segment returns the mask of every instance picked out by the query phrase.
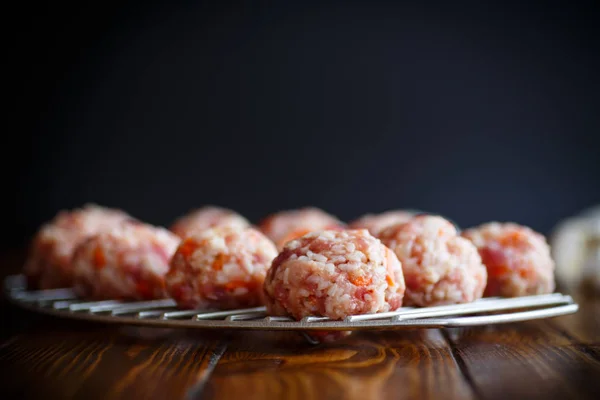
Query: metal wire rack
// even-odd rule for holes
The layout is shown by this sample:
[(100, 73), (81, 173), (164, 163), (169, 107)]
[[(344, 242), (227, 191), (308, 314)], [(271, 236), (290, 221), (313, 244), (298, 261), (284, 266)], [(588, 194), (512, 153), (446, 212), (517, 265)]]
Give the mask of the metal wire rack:
[(31, 310), (60, 317), (109, 323), (174, 328), (261, 330), (283, 330), (304, 332), (325, 330), (330, 331), (437, 328), (469, 327), (474, 326), (515, 322), (553, 317), (575, 313), (579, 308), (571, 297), (559, 293), (511, 298), (484, 298), (472, 303), (421, 308), (404, 307), (392, 312), (349, 316), (342, 320), (334, 320), (324, 317), (307, 317), (297, 321), (287, 317), (268, 316), (264, 307), (222, 311), (200, 310), (179, 310), (172, 299), (136, 302), (127, 302), (116, 300), (108, 300), (91, 302), (80, 299), (69, 289), (59, 289), (39, 291), (28, 291), (22, 274), (6, 277), (4, 282), (5, 292), (9, 300), (22, 307)]

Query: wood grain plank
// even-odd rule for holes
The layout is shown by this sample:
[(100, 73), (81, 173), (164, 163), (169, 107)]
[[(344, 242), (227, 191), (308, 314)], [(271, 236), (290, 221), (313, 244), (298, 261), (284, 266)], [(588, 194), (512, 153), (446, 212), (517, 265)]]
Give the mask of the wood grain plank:
[(491, 326), (487, 327), (457, 330), (449, 330), (445, 333), (452, 344), (455, 356), (471, 380), (477, 393), (484, 399), (558, 399), (571, 398), (576, 399), (597, 398), (600, 388), (600, 362), (587, 351), (582, 351), (580, 344), (559, 332), (546, 320), (526, 323)]
[(571, 295), (580, 307), (577, 313), (552, 320), (552, 322), (556, 327), (583, 344), (586, 344), (596, 348), (600, 345), (600, 296), (583, 293), (572, 293)]
[(127, 327), (120, 328), (61, 320), (27, 312), (2, 304), (0, 315), (5, 323), (0, 328), (0, 385), (2, 398), (85, 399), (118, 398), (157, 399), (202, 398), (224, 399), (283, 398), (287, 399), (330, 398), (356, 399), (449, 398), (472, 399), (599, 398), (600, 386), (600, 301), (574, 294), (582, 309), (577, 314), (548, 321), (451, 331), (428, 330), (407, 332), (368, 332), (357, 334), (336, 343), (311, 346), (294, 333), (248, 332), (226, 335)]
[[(22, 331), (26, 327), (30, 325), (35, 316), (31, 318), (23, 318), (23, 314), (21, 310), (11, 305), (6, 297), (0, 292), (0, 322), (0, 343), (8, 339), (15, 334)], [(12, 250), (14, 251), (0, 252), (0, 284), (3, 284), (6, 276), (20, 272), (25, 258), (25, 252), (22, 250)]]
[(405, 399), (437, 399), (441, 398), (472, 399), (474, 394), (453, 358), (450, 347), (437, 329), (406, 332), (373, 332), (357, 333), (336, 343), (311, 346), (295, 333), (249, 333), (234, 336), (207, 383), (203, 398), (218, 399), (278, 399)]
[(92, 324), (73, 324), (60, 321), (60, 329), (47, 325), (11, 338), (0, 347), (0, 370), (5, 371), (0, 380), (3, 391), (10, 398), (41, 398), (132, 399), (178, 399), (185, 398), (189, 390), (196, 388), (206, 380), (217, 356), (223, 353), (223, 341), (213, 336), (193, 335), (189, 332), (130, 327), (116, 328)]

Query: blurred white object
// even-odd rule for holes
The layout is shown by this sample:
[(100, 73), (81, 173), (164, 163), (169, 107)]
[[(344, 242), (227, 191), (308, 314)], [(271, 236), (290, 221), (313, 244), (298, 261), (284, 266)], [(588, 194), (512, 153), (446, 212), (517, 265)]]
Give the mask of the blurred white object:
[(583, 283), (600, 291), (600, 205), (587, 210), (580, 214), (562, 221), (556, 226), (550, 240), (552, 248), (552, 255), (556, 263), (556, 272), (557, 280), (573, 290)]
[(556, 277), (559, 282), (572, 288), (580, 282), (582, 274), (583, 264), (586, 258), (586, 249), (587, 235), (585, 227), (585, 221), (581, 218), (569, 218), (559, 223), (555, 228), (550, 240), (552, 256), (556, 264)]
[(583, 264), (583, 280), (588, 286), (600, 292), (600, 212), (590, 219), (589, 234), (587, 244), (587, 256)]
[(585, 263), (584, 266), (583, 274), (585, 282), (589, 287), (595, 289), (596, 291), (600, 291), (600, 245), (596, 250)]

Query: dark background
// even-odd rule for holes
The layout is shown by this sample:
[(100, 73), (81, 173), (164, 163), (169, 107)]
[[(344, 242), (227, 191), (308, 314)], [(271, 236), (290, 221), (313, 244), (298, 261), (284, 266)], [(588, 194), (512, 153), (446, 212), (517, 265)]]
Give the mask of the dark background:
[(18, 27), (9, 33), (7, 81), (15, 86), (4, 144), (5, 219), (3, 245), (22, 245), (38, 226), (59, 211), (91, 201), (124, 209), (155, 224), (167, 224), (186, 210), (207, 203), (234, 208), (254, 221), (272, 211), (313, 204), (349, 220), (365, 212), (397, 208), (417, 208), (447, 215), (464, 227), (488, 220), (516, 220), (548, 234), (558, 219), (600, 202), (600, 101), (598, 13), (592, 2), (550, 2), (517, 5), (445, 2), (412, 4), (367, 1), (342, 3), (272, 3), (268, 6), (214, 2), (111, 6), (94, 1), (87, 5), (25, 4), (6, 16)]

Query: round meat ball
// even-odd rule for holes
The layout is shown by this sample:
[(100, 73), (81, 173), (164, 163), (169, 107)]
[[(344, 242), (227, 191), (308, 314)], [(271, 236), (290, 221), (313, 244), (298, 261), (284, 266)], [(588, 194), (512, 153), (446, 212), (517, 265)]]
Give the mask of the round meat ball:
[(32, 289), (38, 289), (42, 290), (72, 286), (73, 280), (72, 256), (77, 245), (92, 235), (112, 228), (128, 221), (132, 222), (133, 218), (123, 211), (101, 207), (93, 204), (87, 204), (81, 208), (68, 211), (61, 211), (49, 222), (42, 226), (35, 236), (31, 245), (28, 257), (25, 263), (24, 272), (28, 279), (28, 286)]
[(354, 230), (336, 231), (328, 231), (313, 232), (287, 243), (282, 251), (273, 262), (264, 284), (267, 307), (271, 315), (289, 315), (299, 320), (307, 316), (323, 316), (338, 320), (351, 315), (385, 312), (401, 308), (405, 287), (401, 264), (395, 255), (377, 239), (370, 235), (367, 230)]
[(276, 244), (277, 247), (280, 251), (286, 243), (292, 240), (314, 231), (344, 229), (346, 225), (335, 217), (318, 208), (310, 207), (307, 207), (295, 210), (280, 211), (269, 216), (259, 223), (259, 229)]
[(197, 231), (201, 231), (218, 226), (229, 226), (245, 228), (250, 226), (250, 222), (245, 218), (239, 214), (231, 210), (214, 206), (206, 206), (192, 211), (176, 220), (170, 228), (170, 230), (183, 239)]
[(463, 232), (463, 236), (472, 241), (477, 248), (488, 271), (488, 281), (484, 296), (497, 296), (514, 297), (550, 293), (555, 289), (554, 272), (554, 262), (551, 257), (549, 246), (544, 236), (526, 227), (511, 223), (490, 222)]
[(258, 306), (262, 304), (262, 285), (271, 262), (277, 255), (277, 251), (273, 243), (260, 232), (252, 228), (243, 228), (228, 226), (222, 226), (195, 233), (183, 240), (172, 259), (170, 269), (166, 278), (168, 290), (172, 298), (183, 308), (207, 308), (228, 309)]
[(165, 229), (140, 223), (122, 224), (112, 230), (99, 233), (82, 242), (76, 249), (73, 257), (74, 275), (74, 289), (77, 294), (83, 297), (99, 299), (147, 300), (165, 298), (166, 294), (164, 278), (169, 268), (169, 262), (180, 241), (178, 237)]
[(381, 231), (387, 227), (397, 224), (407, 222), (415, 216), (415, 213), (411, 211), (399, 210), (391, 210), (393, 211), (388, 211), (378, 214), (367, 214), (353, 221), (349, 224), (349, 228), (354, 229), (367, 229), (373, 236), (377, 237)]
[(414, 306), (426, 306), (465, 303), (481, 298), (486, 284), (487, 273), (475, 246), (469, 241), (459, 236), (455, 227), (451, 222), (439, 216), (419, 215), (407, 222), (386, 228), (380, 234), (380, 241), (395, 252), (402, 264), (406, 283), (405, 305)]

